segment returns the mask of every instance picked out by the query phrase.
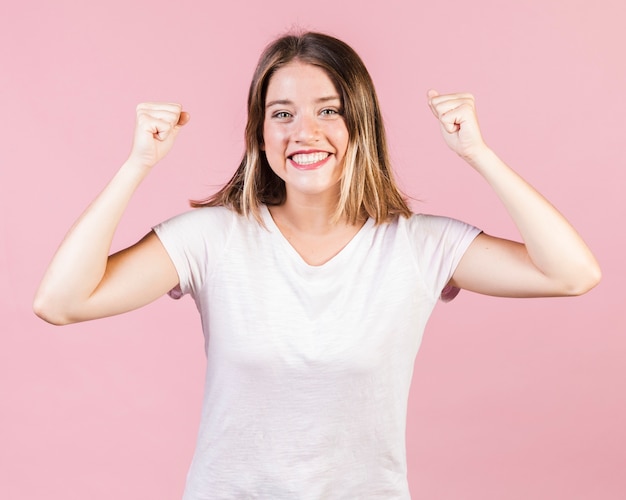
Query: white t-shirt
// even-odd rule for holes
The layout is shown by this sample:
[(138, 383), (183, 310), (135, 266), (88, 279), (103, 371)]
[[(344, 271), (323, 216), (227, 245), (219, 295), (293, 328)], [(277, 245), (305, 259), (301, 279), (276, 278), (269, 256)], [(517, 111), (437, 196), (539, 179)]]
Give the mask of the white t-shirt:
[(405, 499), (410, 498), (407, 480), (405, 441), (407, 401), (415, 358), (428, 317), (463, 254), (480, 230), (453, 219), (419, 214), (377, 226), (370, 219), (340, 253), (321, 266), (309, 266), (281, 234), (265, 206), (261, 210), (267, 228), (228, 209), (221, 207), (195, 209), (163, 223), (154, 229), (172, 259), (180, 277), (179, 294), (191, 294), (199, 309), (205, 338), (207, 365), (202, 415), (196, 450), (188, 475), (184, 499)]

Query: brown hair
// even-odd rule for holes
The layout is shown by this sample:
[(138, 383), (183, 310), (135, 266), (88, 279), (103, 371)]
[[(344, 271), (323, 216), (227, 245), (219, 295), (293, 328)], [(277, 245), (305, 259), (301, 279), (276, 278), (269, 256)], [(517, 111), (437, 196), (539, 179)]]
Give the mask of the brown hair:
[(314, 65), (324, 70), (336, 87), (341, 97), (344, 118), (349, 135), (348, 145), (344, 161), (339, 199), (335, 216), (336, 221), (344, 218), (351, 224), (366, 216), (372, 217), (378, 225), (398, 215), (409, 216), (411, 212), (394, 181), (390, 166), (385, 132), (379, 105), (372, 80), (360, 57), (350, 46), (338, 39), (321, 33), (307, 32), (300, 35), (287, 35), (277, 39), (264, 50), (257, 65), (248, 93), (248, 117), (245, 133), (246, 151), (236, 172), (227, 184), (216, 193), (205, 200), (192, 202), (192, 206), (227, 206), (244, 215), (252, 214), (261, 223), (260, 204), (277, 205), (284, 203), (286, 196), (285, 182), (273, 172), (262, 150), (266, 92), (271, 78), (276, 70), (295, 60)]

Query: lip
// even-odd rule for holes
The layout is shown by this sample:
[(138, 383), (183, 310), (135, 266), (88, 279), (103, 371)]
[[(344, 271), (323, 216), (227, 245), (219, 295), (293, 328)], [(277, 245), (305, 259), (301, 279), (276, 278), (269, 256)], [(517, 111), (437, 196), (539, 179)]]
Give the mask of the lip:
[[(289, 155), (288, 159), (290, 163), (295, 169), (300, 170), (313, 170), (317, 169), (321, 167), (328, 161), (332, 154), (322, 150), (301, 150), (293, 152)], [(329, 153), (324, 159), (317, 162), (311, 164), (303, 165), (297, 163), (292, 160), (292, 157), (298, 154), (312, 154), (315, 153)]]

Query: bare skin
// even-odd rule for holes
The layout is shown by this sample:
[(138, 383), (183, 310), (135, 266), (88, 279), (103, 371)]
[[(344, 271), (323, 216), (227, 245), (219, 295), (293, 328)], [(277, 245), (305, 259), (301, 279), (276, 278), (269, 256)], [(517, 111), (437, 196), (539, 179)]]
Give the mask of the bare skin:
[[(45, 273), (34, 300), (36, 315), (53, 324), (65, 324), (113, 315), (138, 308), (156, 299), (178, 284), (178, 276), (172, 262), (156, 235), (151, 232), (133, 246), (109, 256), (111, 242), (118, 224), (134, 192), (156, 163), (169, 152), (178, 134), (190, 117), (179, 104), (147, 103), (138, 106), (134, 141), (130, 156), (110, 182), (69, 231)], [(600, 280), (600, 268), (594, 256), (573, 227), (548, 201), (503, 162), (484, 142), (478, 124), (474, 100), (470, 94), (441, 95), (430, 90), (426, 99), (440, 125), (444, 141), (485, 179), (499, 197), (522, 235), (523, 244), (482, 234), (470, 245), (452, 277), (451, 285), (489, 295), (519, 297), (579, 295), (593, 288)], [(364, 221), (351, 225), (344, 221), (333, 223), (331, 218), (337, 198), (340, 160), (345, 150), (341, 115), (334, 114), (333, 87), (325, 73), (318, 68), (293, 62), (278, 70), (269, 82), (267, 103), (281, 101), (277, 106), (268, 108), (264, 130), (264, 147), (277, 174), (286, 176), (287, 198), (283, 205), (271, 208), (271, 213), (278, 227), (307, 263), (320, 266), (339, 252), (357, 233)], [(324, 156), (320, 168), (309, 169), (290, 163), (294, 157), (305, 163), (315, 159)]]
[(465, 253), (451, 280), (451, 285), (489, 295), (516, 297), (558, 296), (579, 295), (591, 289), (599, 282), (601, 275), (600, 267), (590, 250), (572, 226), (545, 198), (509, 167), (484, 143), (478, 124), (474, 99), (470, 94), (440, 95), (432, 89), (428, 94), (430, 108), (439, 121), (443, 137), (448, 146), (460, 156), (482, 176), (498, 196), (520, 232), (524, 243), (513, 242), (483, 234), (479, 235)]

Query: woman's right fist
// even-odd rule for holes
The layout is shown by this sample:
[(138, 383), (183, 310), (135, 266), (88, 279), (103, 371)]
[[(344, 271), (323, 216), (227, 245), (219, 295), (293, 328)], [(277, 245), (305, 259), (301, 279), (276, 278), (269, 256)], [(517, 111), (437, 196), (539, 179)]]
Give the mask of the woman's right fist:
[(182, 105), (174, 103), (142, 103), (137, 106), (136, 113), (136, 123), (133, 144), (129, 160), (150, 168), (163, 158), (171, 149), (181, 127), (187, 123), (190, 117), (189, 113), (182, 111)]

